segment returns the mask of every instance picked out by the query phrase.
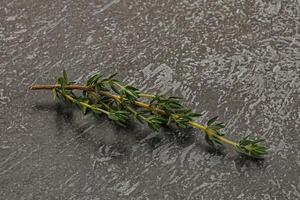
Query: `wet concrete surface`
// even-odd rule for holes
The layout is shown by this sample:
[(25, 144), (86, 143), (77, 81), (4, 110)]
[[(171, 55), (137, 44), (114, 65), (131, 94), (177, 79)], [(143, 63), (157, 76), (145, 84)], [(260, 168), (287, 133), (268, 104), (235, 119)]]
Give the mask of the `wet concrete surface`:
[[(137, 0), (62, 1), (30, 0), (1, 0), (0, 5), (0, 155), (0, 199), (142, 199), (226, 199), (260, 200), (265, 199), (300, 199), (299, 93), (300, 79), (300, 1), (239, 1)], [(128, 129), (120, 129), (105, 119), (96, 120), (91, 116), (82, 116), (80, 112), (53, 101), (51, 93), (47, 91), (31, 91), (27, 88), (34, 83), (52, 83), (65, 68), (73, 79), (83, 83), (91, 74), (102, 71), (105, 75), (118, 71), (120, 79), (147, 91), (165, 93), (183, 97), (189, 106), (206, 113), (199, 123), (218, 114), (227, 124), (228, 137), (236, 140), (245, 134), (265, 138), (270, 153), (264, 161), (256, 161), (240, 158), (233, 150), (225, 149), (223, 153), (212, 152), (204, 142), (196, 142), (174, 136), (173, 132), (162, 131), (158, 133), (137, 125)], [(201, 138), (201, 132), (190, 130)]]

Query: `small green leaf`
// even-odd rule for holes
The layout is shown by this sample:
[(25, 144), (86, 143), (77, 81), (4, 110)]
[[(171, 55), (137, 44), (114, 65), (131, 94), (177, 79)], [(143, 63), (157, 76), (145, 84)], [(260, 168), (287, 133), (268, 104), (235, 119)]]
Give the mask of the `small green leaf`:
[(147, 118), (148, 126), (153, 129), (157, 131), (158, 131), (161, 126), (166, 123), (166, 119), (163, 118), (159, 116), (151, 115), (153, 116), (150, 116)]
[(177, 99), (175, 100), (183, 99), (180, 97), (175, 96), (171, 96), (167, 98), (172, 99)]
[(110, 111), (108, 115), (108, 118), (112, 120), (117, 124), (121, 126), (125, 127), (125, 123), (127, 122), (128, 118), (129, 112), (125, 111), (121, 111), (122, 110), (118, 111)]
[[(82, 106), (82, 110), (83, 114), (86, 114), (87, 112), (88, 107), (83, 105)], [(89, 99), (85, 99), (83, 102), (87, 104), (89, 104)]]
[(215, 122), (217, 120), (218, 116), (211, 118), (207, 123), (208, 127), (209, 126)]
[(186, 124), (179, 121), (176, 121), (176, 125), (180, 128), (185, 129), (187, 127)]
[(127, 90), (138, 91), (138, 89), (132, 86), (128, 85), (125, 86), (125, 87)]
[(142, 117), (141, 113), (137, 113), (135, 116), (135, 117), (139, 122), (143, 124), (144, 122), (144, 121)]
[(118, 73), (115, 73), (111, 75), (106, 79), (112, 79), (116, 76), (117, 76)]
[(54, 88), (53, 90), (52, 88), (52, 92), (54, 100), (56, 100), (58, 97), (57, 90)]
[(95, 92), (98, 93), (101, 91), (101, 85), (99, 84), (95, 84)]
[(66, 70), (63, 70), (63, 77), (66, 83), (68, 83), (68, 78)]
[(111, 89), (117, 94), (120, 94), (120, 92), (118, 88), (112, 83), (113, 84), (110, 84)]
[(215, 144), (214, 143), (210, 138), (207, 133), (206, 135), (205, 133), (205, 140), (211, 147), (215, 148)]
[(249, 137), (249, 135), (241, 139), (238, 145), (237, 147), (236, 145), (236, 149), (239, 153), (255, 158), (259, 158), (259, 159), (263, 158), (263, 156), (267, 154), (267, 148), (259, 143), (263, 141), (264, 140), (258, 139), (260, 140), (254, 140), (248, 139)]
[(170, 125), (173, 119), (174, 118), (170, 115), (168, 118), (167, 125)]
[(193, 118), (200, 117), (204, 114), (192, 112), (188, 114), (190, 115), (189, 116)]
[(100, 74), (96, 74), (94, 75), (88, 79), (86, 86), (87, 85), (88, 86), (93, 85), (99, 81), (102, 77), (102, 75)]

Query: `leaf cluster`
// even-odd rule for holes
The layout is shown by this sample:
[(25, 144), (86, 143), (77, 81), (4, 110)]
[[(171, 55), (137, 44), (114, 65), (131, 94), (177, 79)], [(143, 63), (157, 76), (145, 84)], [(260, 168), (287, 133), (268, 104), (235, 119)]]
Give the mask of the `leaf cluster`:
[(95, 90), (98, 94), (101, 91), (108, 91), (112, 90), (115, 93), (123, 97), (123, 100), (132, 103), (138, 99), (140, 97), (139, 94), (140, 93), (137, 88), (134, 87), (129, 85), (123, 86), (120, 85), (118, 80), (114, 78), (117, 74), (115, 73), (106, 78), (103, 78), (104, 76), (100, 74), (97, 74), (88, 79), (87, 83), (87, 87), (88, 86), (95, 88)]
[(76, 83), (73, 81), (69, 81), (68, 76), (65, 70), (63, 72), (63, 76), (57, 78), (56, 84), (59, 84), (60, 86), (60, 88), (54, 88), (52, 91), (54, 98), (54, 99), (58, 98), (63, 100), (70, 105), (73, 103), (68, 99), (66, 99), (63, 94), (73, 95), (73, 92), (65, 87), (69, 85)]
[(261, 144), (260, 143), (264, 141), (263, 139), (253, 140), (249, 139), (249, 135), (247, 136), (242, 138), (236, 148), (238, 152), (251, 157), (257, 158), (261, 158), (265, 155), (267, 154), (267, 148)]
[(125, 99), (123, 100), (130, 102), (128, 103), (132, 103), (136, 101), (137, 101), (140, 96), (139, 95), (140, 93), (137, 88), (133, 87), (133, 86), (128, 85), (126, 86), (121, 88), (120, 90), (116, 91), (114, 91)]
[(127, 126), (126, 125), (127, 120), (129, 119), (129, 114), (131, 114), (127, 111), (119, 110), (111, 110), (108, 115), (108, 118), (112, 120), (117, 124), (123, 127)]
[[(218, 116), (217, 116), (208, 120), (207, 125), (205, 137), (205, 141), (211, 146), (214, 148), (220, 148), (218, 147), (222, 146), (222, 142), (220, 140), (218, 136), (224, 136), (224, 133), (220, 132), (221, 129), (225, 128), (225, 126), (223, 122), (217, 122)], [(212, 133), (214, 134), (211, 134)]]
[(76, 98), (74, 94), (72, 98), (75, 98), (76, 99), (75, 103), (78, 107), (83, 113), (84, 114), (86, 114), (88, 110), (88, 106), (87, 108), (86, 104), (89, 104), (90, 100), (90, 99), (83, 96), (80, 96)]
[(112, 85), (114, 83), (119, 81), (113, 78), (117, 75), (115, 74), (113, 74), (108, 77), (104, 77), (102, 74), (99, 73), (94, 75), (88, 79), (86, 84), (87, 86), (95, 89), (95, 92), (99, 93), (101, 91), (109, 91), (108, 85)]
[(155, 95), (155, 97), (150, 101), (150, 105), (159, 109), (163, 110), (165, 113), (170, 114), (176, 114), (186, 110), (187, 108), (178, 100), (180, 99), (179, 97), (175, 97), (171, 96), (172, 97), (166, 97), (162, 95)]
[(170, 97), (166, 97), (162, 95), (156, 95), (150, 102), (150, 106), (157, 108), (163, 111), (166, 115), (165, 117), (168, 123), (166, 124), (170, 124), (173, 120), (179, 128), (185, 128), (188, 126), (188, 122), (193, 120), (198, 117), (202, 116), (202, 114), (194, 112), (189, 108), (183, 105), (183, 103), (179, 100), (182, 98), (172, 96)]
[(146, 120), (149, 127), (157, 131), (159, 130), (161, 126), (166, 124), (167, 120), (166, 122), (166, 119), (160, 116), (150, 115), (152, 116), (147, 117)]

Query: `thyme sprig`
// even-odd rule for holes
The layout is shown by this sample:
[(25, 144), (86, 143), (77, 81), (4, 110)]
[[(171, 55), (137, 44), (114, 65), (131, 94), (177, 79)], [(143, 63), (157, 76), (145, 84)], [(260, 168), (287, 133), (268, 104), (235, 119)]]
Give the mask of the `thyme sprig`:
[[(151, 94), (141, 92), (136, 88), (130, 85), (123, 85), (120, 81), (115, 78), (116, 74), (106, 77), (101, 74), (96, 74), (89, 78), (85, 85), (78, 85), (73, 81), (69, 81), (66, 71), (64, 71), (62, 76), (57, 78), (56, 84), (52, 85), (34, 85), (30, 88), (34, 90), (47, 89), (52, 89), (55, 98), (58, 98), (71, 105), (76, 105), (85, 114), (91, 111), (95, 116), (105, 115), (118, 125), (126, 127), (127, 121), (132, 117), (137, 121), (141, 123), (146, 124), (151, 128), (157, 131), (163, 126), (167, 126), (173, 123), (179, 128), (183, 129), (189, 126), (199, 129), (205, 134), (205, 140), (212, 148), (218, 148), (224, 144), (230, 145), (238, 152), (249, 157), (262, 158), (267, 154), (267, 148), (261, 144), (262, 139), (254, 140), (249, 138), (249, 136), (243, 137), (238, 143), (226, 138), (224, 132), (221, 130), (225, 128), (225, 123), (217, 121), (218, 117), (214, 117), (208, 120), (205, 126), (195, 122), (194, 119), (202, 116), (202, 114), (193, 111), (182, 103), (181, 99), (177, 97)], [(82, 90), (82, 95), (76, 95), (72, 90)]]

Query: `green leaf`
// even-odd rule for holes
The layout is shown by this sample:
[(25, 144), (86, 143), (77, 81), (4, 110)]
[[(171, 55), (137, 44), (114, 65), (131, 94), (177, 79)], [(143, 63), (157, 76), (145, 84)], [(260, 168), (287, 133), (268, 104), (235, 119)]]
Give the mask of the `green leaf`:
[(225, 127), (224, 123), (217, 123), (219, 124), (215, 124), (214, 126), (219, 129), (225, 128)]
[(151, 115), (153, 116), (150, 116), (147, 118), (148, 126), (153, 129), (157, 131), (158, 131), (161, 126), (166, 123), (166, 119), (163, 118), (159, 116)]
[[(83, 114), (86, 114), (88, 109), (88, 107), (83, 105), (82, 106), (81, 105)], [(89, 104), (89, 99), (85, 99), (83, 102), (87, 104)]]
[(137, 113), (135, 116), (135, 117), (139, 122), (143, 124), (144, 122), (143, 118), (141, 113)]
[(99, 110), (100, 109), (103, 109), (103, 106), (100, 104), (93, 104), (93, 107), (96, 108), (100, 108), (98, 109), (93, 109), (93, 111), (92, 109), (93, 113), (97, 114), (98, 116), (103, 113)]
[(128, 86), (126, 86), (120, 90), (119, 89), (119, 94), (126, 97), (127, 100), (132, 103), (132, 102), (136, 101), (139, 97), (139, 93), (136, 88), (126, 85)]
[(188, 114), (190, 115), (189, 116), (193, 118), (200, 117), (204, 114), (192, 112)]
[(66, 70), (63, 70), (63, 77), (66, 83), (68, 83), (68, 78)]
[(207, 123), (208, 127), (209, 126), (215, 122), (217, 120), (218, 116), (211, 118)]
[(180, 128), (184, 129), (188, 126), (186, 124), (181, 122), (182, 121), (176, 121), (176, 125)]
[(224, 128), (226, 126), (222, 123), (218, 123), (220, 124), (214, 124), (209, 126), (210, 129), (217, 131)]
[(76, 102), (75, 102), (76, 104), (80, 109), (83, 113), (84, 114), (86, 114), (88, 110), (88, 107), (84, 105), (82, 105), (82, 103), (89, 104), (89, 100), (90, 101), (88, 98), (82, 97), (81, 96), (76, 98)]
[(170, 125), (173, 119), (173, 117), (171, 116), (168, 117), (167, 125)]
[(205, 139), (208, 144), (215, 149), (219, 149), (222, 145), (223, 147), (223, 145), (219, 140), (218, 138), (214, 136), (209, 136), (206, 132), (205, 137)]
[(128, 118), (129, 112), (125, 111), (121, 111), (122, 110), (118, 111), (110, 111), (108, 115), (108, 118), (112, 120), (117, 124), (121, 126), (125, 127), (125, 123), (127, 122)]
[(100, 84), (95, 84), (95, 92), (98, 93), (100, 92), (102, 87), (101, 86)]
[(215, 148), (215, 144), (214, 143), (210, 138), (207, 133), (206, 135), (205, 133), (205, 140), (211, 147)]
[(128, 85), (125, 86), (125, 87), (127, 90), (138, 91), (138, 89), (132, 86)]
[(56, 100), (58, 97), (57, 90), (54, 88), (53, 90), (52, 88), (52, 92), (54, 100)]
[(175, 100), (183, 99), (180, 97), (175, 96), (171, 96), (167, 98), (172, 99), (177, 99)]
[(112, 83), (113, 84), (110, 84), (111, 89), (117, 94), (120, 94), (120, 92), (118, 88)]
[(66, 83), (64, 78), (63, 77), (59, 77), (57, 80), (57, 83), (61, 85), (62, 86)]
[(88, 86), (93, 85), (99, 81), (102, 77), (102, 75), (100, 74), (96, 74), (94, 75), (88, 79), (86, 86), (87, 85)]
[(106, 79), (112, 79), (116, 76), (117, 76), (118, 73), (115, 73), (111, 75)]

